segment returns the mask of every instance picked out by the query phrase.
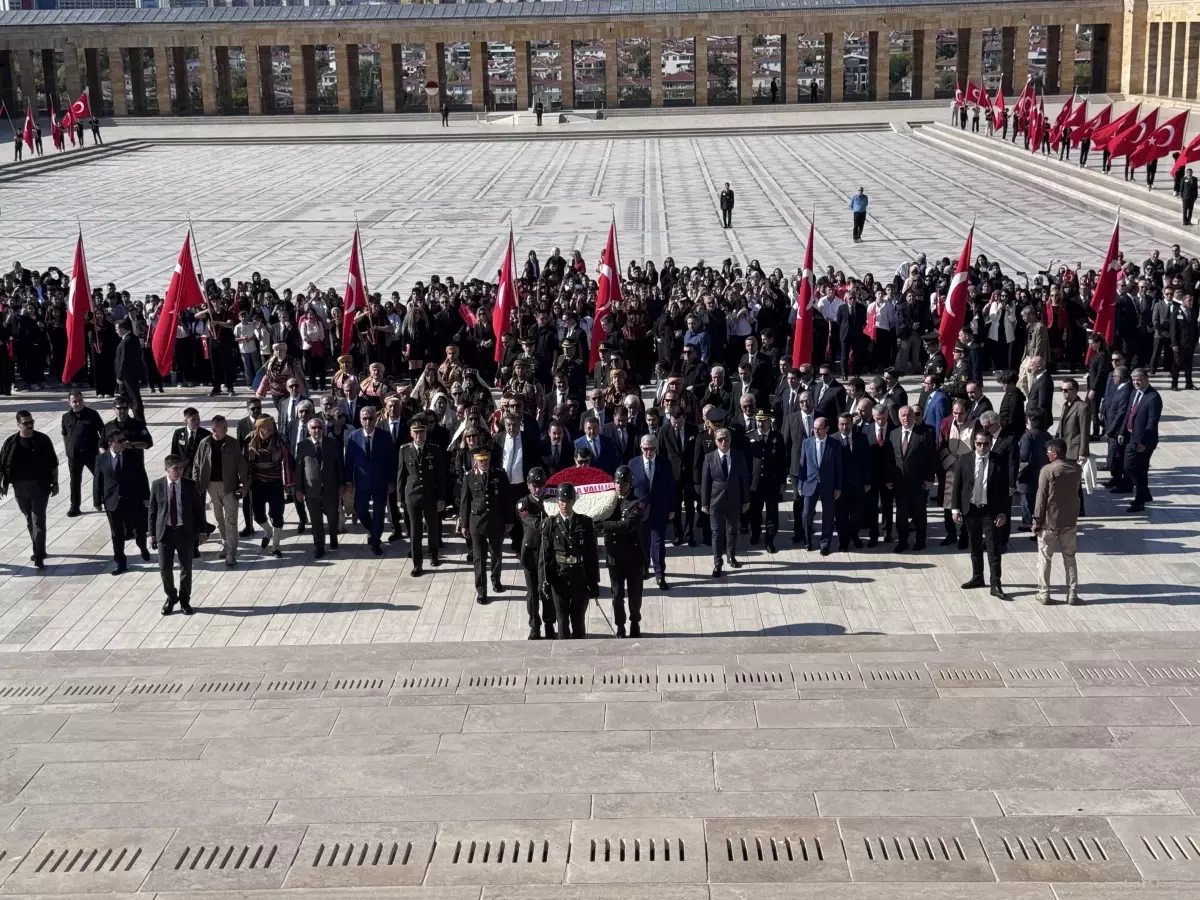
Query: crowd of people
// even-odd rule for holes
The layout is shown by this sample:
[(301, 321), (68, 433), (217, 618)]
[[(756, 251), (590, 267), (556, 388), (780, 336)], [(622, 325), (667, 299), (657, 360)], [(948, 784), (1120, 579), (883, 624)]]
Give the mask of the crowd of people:
[[(289, 505), (299, 534), (311, 533), (315, 559), (335, 550), (345, 529), (362, 527), (371, 554), (406, 541), (413, 577), (443, 562), (444, 531), (463, 536), (480, 604), (502, 591), (501, 564), (506, 542), (524, 570), (531, 639), (583, 637), (585, 609), (600, 593), (598, 542), (605, 544), (617, 636), (639, 635), (643, 581), (669, 591), (666, 546), (712, 544), (714, 579), (742, 566), (746, 544), (777, 553), (783, 500), (791, 489), (791, 541), (821, 554), (889, 544), (896, 553), (924, 551), (929, 540), (928, 508), (942, 510), (942, 545), (970, 551), (973, 575), (963, 588), (986, 587), (1003, 599), (1002, 560), (1013, 529), (1036, 532), (1042, 560), (1037, 598), (1050, 604), (1050, 560), (1060, 546), (1067, 567), (1067, 603), (1080, 603), (1074, 543), (1096, 440), (1105, 440), (1109, 490), (1132, 494), (1131, 514), (1152, 502), (1148, 479), (1163, 402), (1149, 379), (1161, 367), (1191, 390), (1200, 262), (1174, 249), (1122, 267), (1113, 346), (1091, 330), (1095, 272), (1053, 266), (1021, 284), (982, 254), (970, 269), (969, 314), (949, 360), (936, 337), (954, 264), (919, 255), (885, 278), (818, 272), (811, 361), (792, 366), (791, 343), (797, 278), (759, 265), (631, 262), (621, 275), (622, 300), (595, 322), (596, 286), (581, 255), (529, 256), (519, 273), (513, 318), (498, 336), (491, 323), (496, 284), (433, 276), (403, 298), (374, 295), (344, 336), (340, 296), (334, 289), (278, 290), (265, 278), (207, 280), (204, 302), (178, 320), (173, 380), (217, 395), (245, 392), (245, 416), (235, 422), (184, 408), (160, 477), (151, 484), (143, 456), (153, 444), (140, 391), (166, 387), (147, 348), (162, 304), (155, 296), (137, 302), (111, 284), (93, 293), (86, 366), (68, 392), (60, 429), (69, 476), (69, 517), (83, 514), (82, 471), (92, 471), (92, 505), (108, 514), (117, 576), (126, 570), (125, 543), (134, 540), (144, 560), (157, 548), (166, 598), (163, 611), (190, 613), (191, 565), (207, 534), (218, 537), (225, 566), (238, 565), (240, 540), (262, 531), (261, 549), (277, 557)], [(54, 390), (65, 352), (65, 276), (58, 268), (34, 273), (16, 262), (0, 284), (0, 392)], [(46, 565), (46, 504), (60, 489), (54, 444), (24, 409), (0, 451), (0, 491), (12, 488), (28, 524), (37, 568)], [(574, 465), (599, 473), (616, 487), (613, 509), (595, 520), (575, 512), (576, 487), (553, 476)], [(98, 398), (113, 398), (114, 416), (107, 423), (78, 390), (86, 383)], [(1002, 392), (995, 406), (984, 393), (992, 383)]]

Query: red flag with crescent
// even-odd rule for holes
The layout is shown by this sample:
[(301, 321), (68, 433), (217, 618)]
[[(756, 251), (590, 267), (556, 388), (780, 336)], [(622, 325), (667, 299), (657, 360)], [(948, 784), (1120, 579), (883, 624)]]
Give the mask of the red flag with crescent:
[(597, 284), (597, 297), (589, 351), (588, 370), (593, 371), (599, 359), (599, 344), (607, 338), (602, 322), (603, 317), (616, 308), (622, 298), (620, 280), (620, 270), (617, 249), (617, 241), (614, 220), (611, 224), (605, 248), (601, 259)]
[(182, 310), (200, 305), (205, 301), (192, 259), (191, 241), (192, 237), (189, 229), (179, 255), (152, 337), (152, 351), (159, 373), (165, 377), (173, 367), (178, 320)]
[(946, 359), (951, 359), (953, 349), (959, 339), (959, 334), (966, 320), (967, 314), (969, 279), (969, 272), (972, 254), (974, 225), (972, 225), (961, 253), (947, 294), (946, 303), (939, 327), (939, 342)]
[(516, 281), (514, 267), (514, 242), (511, 226), (509, 239), (498, 281), (497, 295), (492, 314), (492, 321), (495, 338), (494, 360), (498, 363), (502, 360), (503, 353), (501, 336), (511, 330), (511, 313), (517, 308)]
[(804, 261), (801, 279), (797, 287), (797, 306), (793, 339), (792, 366), (796, 368), (812, 362), (813, 341), (812, 318), (815, 301), (815, 280), (813, 268), (815, 221), (810, 223), (810, 231)]
[(76, 373), (84, 367), (86, 356), (86, 318), (90, 308), (90, 289), (81, 230), (78, 236), (71, 278), (69, 283), (67, 313), (67, 347), (62, 378), (63, 384), (69, 384)]
[(1155, 108), (1148, 115), (1135, 125), (1116, 135), (1108, 144), (1109, 153), (1113, 157), (1125, 156), (1132, 153), (1134, 149), (1151, 135), (1157, 129), (1157, 120), (1159, 109)]
[(1110, 141), (1120, 133), (1136, 124), (1140, 113), (1140, 104), (1137, 104), (1121, 116), (1102, 127), (1098, 127), (1092, 134), (1093, 145), (1099, 149), (1104, 149)]
[(1094, 116), (1072, 132), (1072, 146), (1078, 146), (1084, 138), (1091, 138), (1096, 132), (1105, 127), (1110, 123), (1113, 105), (1110, 103)]
[(1093, 332), (1100, 334), (1104, 337), (1107, 345), (1112, 346), (1115, 334), (1115, 316), (1117, 275), (1120, 267), (1119, 258), (1119, 217), (1114, 226), (1108, 250), (1091, 299), (1091, 307), (1095, 314)]
[(1183, 149), (1183, 138), (1186, 127), (1188, 112), (1183, 111), (1160, 126), (1130, 153), (1129, 162), (1132, 167), (1140, 167), (1153, 160)]
[(352, 242), (352, 250), (348, 268), (342, 327), (342, 346), (341, 351), (343, 355), (349, 353), (354, 331), (354, 321), (359, 312), (367, 309), (367, 288), (365, 279), (359, 228), (356, 224)]

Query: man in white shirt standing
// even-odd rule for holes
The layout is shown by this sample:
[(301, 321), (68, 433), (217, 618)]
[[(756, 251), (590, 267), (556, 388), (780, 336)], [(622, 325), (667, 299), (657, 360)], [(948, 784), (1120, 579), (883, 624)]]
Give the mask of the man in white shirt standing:
[(1001, 585), (1001, 555), (1004, 527), (1011, 504), (1006, 466), (1001, 458), (991, 453), (992, 437), (988, 431), (980, 430), (974, 434), (973, 452), (960, 457), (957, 463), (952, 510), (954, 522), (967, 531), (972, 565), (972, 578), (961, 586), (965, 590), (984, 587), (983, 554), (986, 547), (989, 562), (990, 592), (996, 599), (1007, 600)]

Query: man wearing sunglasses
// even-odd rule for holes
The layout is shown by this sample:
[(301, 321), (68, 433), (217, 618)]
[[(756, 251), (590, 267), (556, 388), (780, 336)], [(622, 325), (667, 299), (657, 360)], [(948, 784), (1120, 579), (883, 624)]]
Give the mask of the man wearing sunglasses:
[(14, 491), (20, 511), (24, 515), (33, 546), (32, 560), (36, 568), (43, 569), (46, 555), (46, 513), (49, 498), (58, 494), (58, 458), (50, 438), (34, 429), (34, 419), (31, 413), (21, 409), (16, 415), (18, 432), (6, 439), (0, 450), (0, 496), (6, 496), (11, 485)]
[(723, 556), (733, 569), (742, 567), (736, 556), (741, 516), (749, 511), (749, 475), (744, 456), (739, 450), (732, 448), (730, 430), (719, 427), (713, 436), (717, 447), (705, 457), (701, 472), (701, 511), (710, 516), (712, 526), (714, 563), (713, 578), (723, 576)]
[(983, 555), (985, 547), (988, 555), (991, 595), (1002, 600), (1007, 599), (1001, 587), (1001, 557), (1004, 527), (1011, 505), (1007, 468), (996, 454), (991, 452), (992, 437), (989, 432), (980, 429), (973, 438), (973, 452), (959, 457), (954, 482), (952, 513), (955, 523), (967, 531), (972, 567), (972, 578), (961, 586), (965, 590), (984, 588)]

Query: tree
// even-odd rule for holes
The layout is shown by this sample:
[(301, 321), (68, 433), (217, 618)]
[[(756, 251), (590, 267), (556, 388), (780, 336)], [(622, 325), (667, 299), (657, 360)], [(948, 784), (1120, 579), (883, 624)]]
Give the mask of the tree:
[(636, 78), (649, 78), (651, 73), (651, 66), (649, 48), (643, 46), (639, 46), (634, 48), (632, 53), (634, 70)]
[(889, 85), (900, 85), (912, 71), (912, 53), (908, 51), (891, 53), (889, 64)]

